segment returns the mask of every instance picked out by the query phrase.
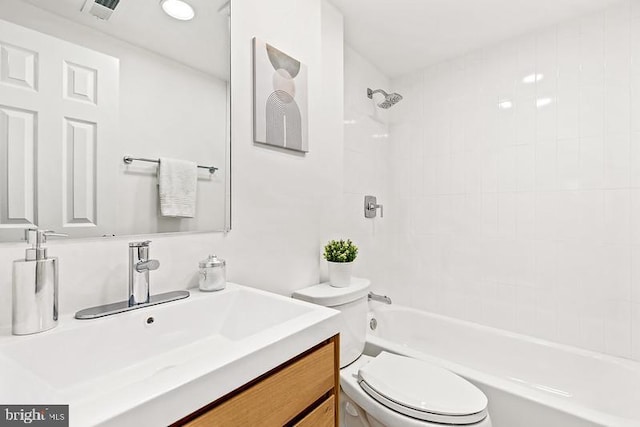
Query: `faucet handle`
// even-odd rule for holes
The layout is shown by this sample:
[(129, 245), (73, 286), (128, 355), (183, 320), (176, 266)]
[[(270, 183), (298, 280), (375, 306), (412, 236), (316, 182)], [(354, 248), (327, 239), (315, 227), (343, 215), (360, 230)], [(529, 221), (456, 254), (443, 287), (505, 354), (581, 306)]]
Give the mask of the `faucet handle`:
[(157, 270), (160, 266), (160, 262), (157, 260), (146, 260), (148, 261), (144, 261), (138, 262), (135, 266), (135, 270), (140, 273), (143, 273), (149, 271)]
[(130, 248), (139, 247), (148, 247), (151, 242), (150, 240), (145, 240), (147, 241), (142, 241), (130, 242), (129, 245)]

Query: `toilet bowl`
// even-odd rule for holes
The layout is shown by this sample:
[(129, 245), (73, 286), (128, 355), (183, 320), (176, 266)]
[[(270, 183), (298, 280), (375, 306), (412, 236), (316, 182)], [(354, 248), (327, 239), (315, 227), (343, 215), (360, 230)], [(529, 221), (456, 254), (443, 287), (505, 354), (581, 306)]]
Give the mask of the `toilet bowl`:
[(351, 285), (345, 288), (336, 288), (324, 283), (296, 291), (292, 297), (340, 310), (340, 360), (341, 370), (340, 374), (341, 396), (340, 427), (429, 427), (459, 425), (478, 427), (492, 427), (487, 408), (488, 401), (484, 393), (466, 380), (447, 370), (428, 362), (384, 352), (376, 356), (363, 355), (366, 337), (366, 325), (368, 306), (367, 296), (370, 283), (367, 279), (354, 279)]

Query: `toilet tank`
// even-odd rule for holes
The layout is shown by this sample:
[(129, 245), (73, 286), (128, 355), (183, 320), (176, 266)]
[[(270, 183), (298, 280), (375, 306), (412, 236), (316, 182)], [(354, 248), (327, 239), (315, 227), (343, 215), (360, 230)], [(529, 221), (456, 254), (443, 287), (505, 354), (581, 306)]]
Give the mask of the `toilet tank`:
[(292, 297), (297, 299), (332, 308), (340, 311), (340, 368), (344, 367), (358, 358), (363, 353), (366, 337), (368, 302), (367, 297), (370, 283), (368, 279), (354, 278), (348, 287), (333, 287), (327, 282), (302, 289), (293, 293)]

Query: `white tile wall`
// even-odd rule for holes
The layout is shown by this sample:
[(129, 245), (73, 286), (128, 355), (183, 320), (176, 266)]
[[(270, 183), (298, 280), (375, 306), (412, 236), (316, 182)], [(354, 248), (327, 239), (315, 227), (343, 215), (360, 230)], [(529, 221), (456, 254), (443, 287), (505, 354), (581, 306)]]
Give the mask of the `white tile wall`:
[(401, 224), (394, 225), (392, 242), (394, 275), (379, 286), (401, 303), (627, 358), (640, 359), (640, 26), (639, 1), (626, 1), (606, 10), (514, 39), (392, 81), (391, 88), (406, 97), (390, 111), (391, 199), (388, 216)]
[[(337, 225), (333, 237), (350, 238), (359, 246), (359, 255), (354, 268), (354, 275), (371, 278), (374, 288), (385, 282), (390, 273), (387, 263), (378, 261), (391, 255), (388, 251), (390, 236), (389, 227), (403, 222), (402, 218), (408, 218), (408, 211), (396, 211), (392, 212), (388, 210), (390, 184), (388, 162), (391, 145), (389, 141), (388, 111), (376, 107), (374, 101), (367, 98), (367, 88), (389, 90), (389, 79), (381, 72), (349, 46), (345, 46), (344, 53), (344, 139), (344, 155), (343, 166), (344, 174), (342, 220)], [(365, 195), (374, 195), (385, 208), (384, 218), (365, 219), (363, 208)], [(422, 186), (422, 177), (412, 176), (415, 190)], [(421, 144), (415, 144), (414, 149), (421, 149)], [(407, 156), (406, 161), (411, 162), (411, 157)]]

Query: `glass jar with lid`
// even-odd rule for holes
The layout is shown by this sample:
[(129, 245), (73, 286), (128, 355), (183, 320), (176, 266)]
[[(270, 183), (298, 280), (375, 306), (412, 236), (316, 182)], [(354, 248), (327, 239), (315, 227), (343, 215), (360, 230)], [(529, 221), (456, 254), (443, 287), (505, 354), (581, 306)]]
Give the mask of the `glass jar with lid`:
[(224, 289), (226, 286), (226, 261), (217, 257), (216, 255), (211, 255), (207, 258), (199, 263), (199, 289), (202, 291), (215, 291)]

